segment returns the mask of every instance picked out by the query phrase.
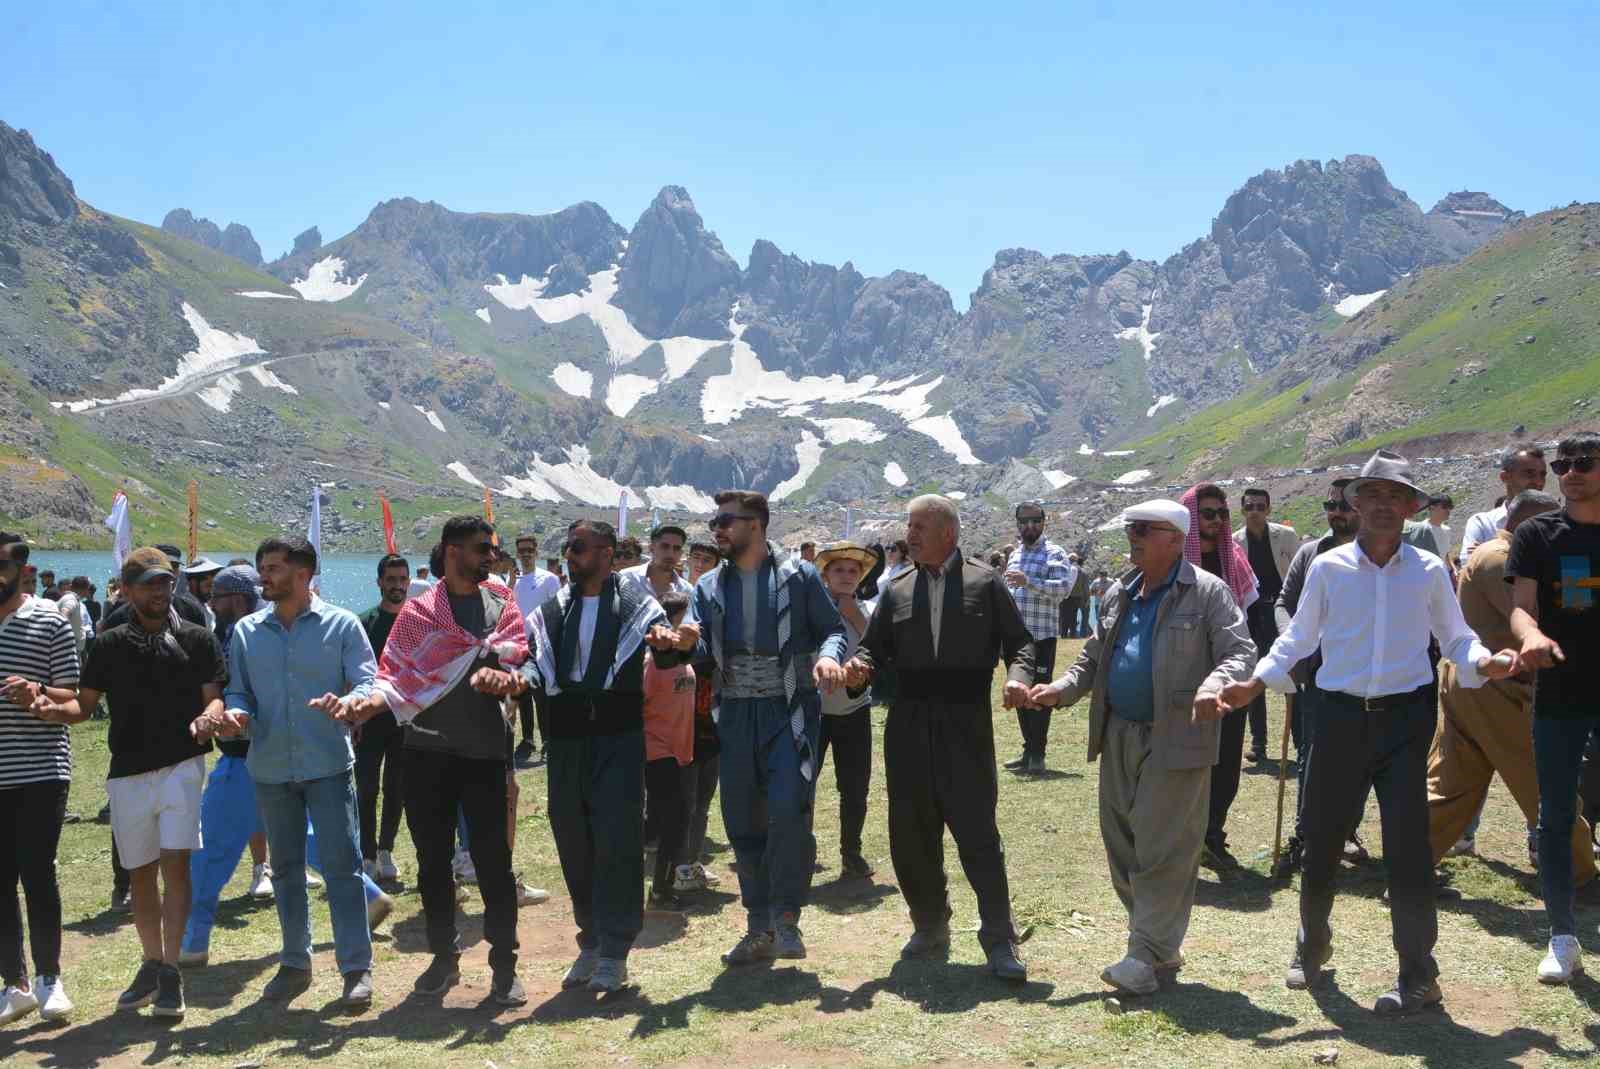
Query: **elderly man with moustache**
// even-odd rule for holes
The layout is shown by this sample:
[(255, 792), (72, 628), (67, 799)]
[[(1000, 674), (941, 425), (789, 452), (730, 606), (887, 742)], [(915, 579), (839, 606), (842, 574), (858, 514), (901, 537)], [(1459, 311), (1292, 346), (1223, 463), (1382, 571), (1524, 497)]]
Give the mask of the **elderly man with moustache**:
[(1123, 991), (1147, 995), (1158, 989), (1160, 974), (1182, 966), (1181, 949), (1191, 915), (1208, 810), (1211, 770), (1218, 757), (1220, 733), (1214, 715), (1224, 684), (1248, 675), (1257, 655), (1245, 619), (1227, 582), (1183, 559), (1191, 512), (1184, 504), (1160, 498), (1129, 508), (1122, 515), (1133, 567), (1108, 591), (1097, 629), (1070, 670), (1058, 681), (1033, 687), (1028, 700), (1041, 706), (1069, 706), (1088, 694), (1091, 698), (1088, 760), (1100, 758), (1099, 819), (1114, 886), (1130, 917), (1127, 955), (1101, 972), (1103, 981)]
[(1437, 915), (1428, 838), (1426, 760), (1437, 717), (1429, 652), (1430, 635), (1437, 636), (1443, 655), (1455, 664), (1461, 686), (1472, 688), (1513, 673), (1516, 653), (1492, 654), (1466, 624), (1442, 559), (1402, 542), (1403, 523), (1428, 497), (1410, 480), (1408, 460), (1380, 449), (1343, 492), (1361, 514), (1361, 529), (1355, 541), (1331, 550), (1311, 563), (1295, 618), (1247, 680), (1225, 687), (1218, 713), (1244, 707), (1268, 685), (1287, 694), (1295, 688), (1289, 670), (1320, 647), (1324, 662), (1317, 675), (1319, 700), (1304, 803), (1305, 845), (1296, 949), (1284, 982), (1293, 990), (1315, 985), (1332, 952), (1331, 916), (1338, 864), (1345, 838), (1369, 786), (1379, 796), (1394, 943), (1400, 963), (1396, 985), (1377, 999), (1373, 1012), (1381, 1016), (1411, 1014), (1442, 1001), (1433, 949), (1437, 939)]
[(990, 972), (1006, 981), (1023, 982), (1028, 974), (1017, 950), (1003, 845), (996, 821), (997, 785), (990, 700), (993, 669), (1002, 653), (1009, 668), (1003, 701), (1007, 708), (1021, 706), (1034, 679), (1034, 642), (1001, 575), (979, 561), (966, 559), (959, 548), (960, 518), (953, 501), (927, 494), (910, 502), (906, 540), (917, 567), (890, 581), (845, 674), (852, 693), (862, 689), (877, 669), (897, 669), (900, 689), (889, 711), (884, 740), (892, 862), (916, 930), (901, 954), (903, 958), (933, 957), (949, 953), (951, 912), (943, 863), (943, 835), (947, 826), (955, 839), (963, 868), (977, 896), (981, 921), (978, 933)]

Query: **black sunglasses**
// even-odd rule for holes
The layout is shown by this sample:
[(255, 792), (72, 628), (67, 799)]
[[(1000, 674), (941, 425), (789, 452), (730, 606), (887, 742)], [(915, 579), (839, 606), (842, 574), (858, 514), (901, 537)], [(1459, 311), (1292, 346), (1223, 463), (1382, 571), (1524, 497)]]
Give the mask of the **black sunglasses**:
[(1352, 507), (1345, 501), (1341, 499), (1331, 499), (1323, 501), (1323, 509), (1327, 512), (1348, 512), (1353, 511)]
[(1167, 526), (1159, 526), (1151, 521), (1139, 520), (1123, 524), (1125, 532), (1137, 537), (1145, 537), (1154, 532), (1178, 533), (1176, 528)]
[(1590, 474), (1600, 462), (1600, 457), (1588, 455), (1574, 458), (1560, 458), (1550, 461), (1549, 469), (1559, 477), (1563, 477), (1570, 471), (1575, 471), (1581, 474)]
[(1197, 512), (1200, 517), (1206, 520), (1213, 520), (1226, 517), (1230, 515), (1230, 511), (1226, 506), (1218, 508), (1197, 508)]
[(754, 517), (728, 513), (719, 513), (708, 522), (709, 529), (716, 530), (729, 528), (736, 522), (755, 519)]
[(1268, 511), (1269, 507), (1266, 503), (1258, 502), (1246, 502), (1242, 507), (1244, 512), (1264, 512)]

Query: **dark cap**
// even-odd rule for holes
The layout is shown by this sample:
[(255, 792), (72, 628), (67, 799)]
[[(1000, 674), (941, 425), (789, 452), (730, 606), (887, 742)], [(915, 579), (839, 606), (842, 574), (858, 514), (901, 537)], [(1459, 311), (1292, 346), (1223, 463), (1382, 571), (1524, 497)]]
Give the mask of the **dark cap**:
[(123, 586), (138, 585), (160, 579), (171, 581), (175, 579), (172, 561), (162, 550), (151, 547), (142, 547), (131, 551), (124, 560), (120, 574)]

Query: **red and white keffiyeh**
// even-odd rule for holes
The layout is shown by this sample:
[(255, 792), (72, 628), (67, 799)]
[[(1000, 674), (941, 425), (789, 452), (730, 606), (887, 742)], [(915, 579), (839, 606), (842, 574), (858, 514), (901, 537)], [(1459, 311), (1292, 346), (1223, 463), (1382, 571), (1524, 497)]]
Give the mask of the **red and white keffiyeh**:
[[(1225, 523), (1215, 545), (1222, 570), (1219, 577), (1227, 583), (1241, 611), (1246, 610), (1259, 598), (1258, 583), (1246, 553), (1234, 540)], [(1200, 520), (1196, 485), (1187, 490), (1180, 501), (1189, 510), (1190, 522), (1184, 545), (1184, 558), (1196, 568), (1202, 568), (1202, 550), (1199, 533)]]
[(496, 629), (480, 641), (458, 625), (451, 610), (446, 584), (440, 581), (427, 592), (407, 602), (396, 619), (379, 664), (375, 689), (384, 695), (397, 720), (406, 723), (451, 691), (479, 660), (496, 653), (503, 668), (519, 666), (529, 655), (523, 617), (511, 590), (493, 579), (480, 585), (506, 603)]

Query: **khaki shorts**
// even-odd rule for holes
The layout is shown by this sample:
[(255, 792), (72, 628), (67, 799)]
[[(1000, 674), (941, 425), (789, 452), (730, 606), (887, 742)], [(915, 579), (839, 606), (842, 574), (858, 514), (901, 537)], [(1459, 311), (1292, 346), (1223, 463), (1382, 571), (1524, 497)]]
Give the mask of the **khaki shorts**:
[(162, 850), (195, 850), (201, 848), (200, 806), (205, 774), (205, 758), (201, 755), (164, 768), (136, 775), (107, 780), (113, 834), (121, 863), (127, 870), (137, 869), (158, 860)]

